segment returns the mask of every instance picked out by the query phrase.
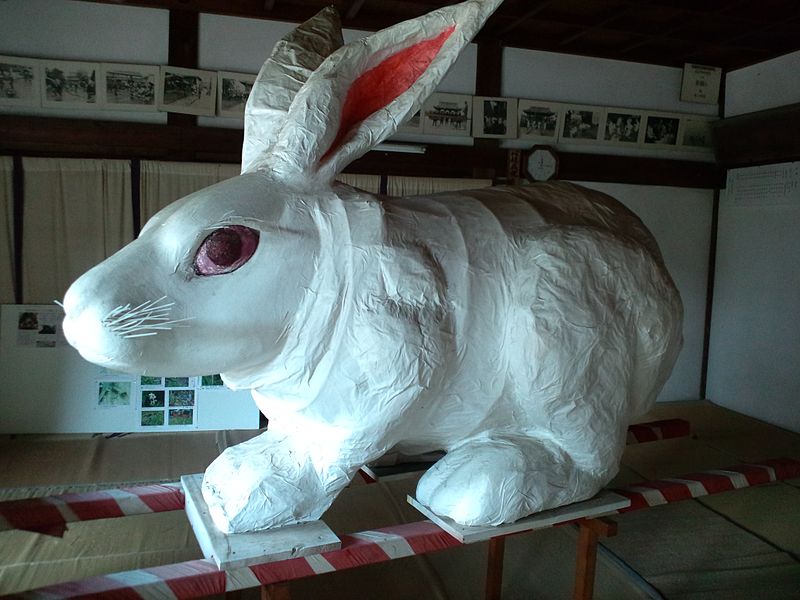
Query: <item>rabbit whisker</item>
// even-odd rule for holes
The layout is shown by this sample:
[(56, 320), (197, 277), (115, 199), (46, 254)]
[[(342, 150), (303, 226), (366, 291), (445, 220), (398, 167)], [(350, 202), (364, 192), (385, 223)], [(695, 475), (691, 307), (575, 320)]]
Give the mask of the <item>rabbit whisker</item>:
[(146, 301), (133, 308), (128, 304), (112, 309), (103, 320), (105, 327), (111, 332), (126, 338), (152, 336), (161, 331), (168, 331), (175, 327), (186, 327), (192, 318), (170, 319), (171, 308), (175, 306), (175, 302), (165, 302), (168, 298), (163, 295), (160, 299)]

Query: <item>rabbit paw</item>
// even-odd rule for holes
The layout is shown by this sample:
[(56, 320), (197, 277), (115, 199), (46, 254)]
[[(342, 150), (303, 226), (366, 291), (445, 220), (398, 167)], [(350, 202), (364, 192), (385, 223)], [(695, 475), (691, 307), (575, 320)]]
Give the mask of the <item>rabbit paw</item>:
[(557, 448), (533, 438), (522, 436), (508, 436), (501, 438), (484, 438), (467, 442), (445, 455), (421, 479), (417, 488), (417, 499), (437, 514), (447, 517), (462, 525), (497, 525), (514, 521), (536, 512), (591, 496), (596, 489), (584, 493), (583, 497), (574, 497), (582, 489), (576, 489), (574, 480), (579, 475), (568, 456)]
[(270, 528), (318, 519), (329, 506), (338, 492), (327, 489), (313, 463), (305, 453), (293, 446), (291, 438), (279, 436), (267, 432), (255, 438), (227, 449), (206, 469), (202, 491), (213, 520), (220, 530), (227, 533), (239, 533)]

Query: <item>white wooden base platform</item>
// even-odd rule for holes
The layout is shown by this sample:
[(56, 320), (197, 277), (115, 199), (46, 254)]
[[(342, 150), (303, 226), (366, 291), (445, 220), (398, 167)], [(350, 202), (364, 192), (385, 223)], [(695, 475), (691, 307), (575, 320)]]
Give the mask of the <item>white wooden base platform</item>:
[(306, 556), (339, 549), (342, 542), (323, 521), (317, 521), (251, 533), (227, 534), (219, 530), (213, 522), (201, 491), (203, 474), (183, 475), (181, 479), (186, 499), (185, 509), (199, 544), (206, 558), (215, 561), (218, 567), (224, 570)]
[(602, 492), (596, 496), (588, 500), (550, 510), (540, 512), (512, 523), (495, 526), (463, 526), (446, 517), (440, 516), (411, 496), (407, 496), (407, 501), (429, 519), (463, 543), (470, 543), (482, 541), (501, 536), (551, 527), (560, 523), (585, 518), (594, 518), (615, 513), (620, 509), (628, 507), (631, 503), (630, 499), (611, 492)]

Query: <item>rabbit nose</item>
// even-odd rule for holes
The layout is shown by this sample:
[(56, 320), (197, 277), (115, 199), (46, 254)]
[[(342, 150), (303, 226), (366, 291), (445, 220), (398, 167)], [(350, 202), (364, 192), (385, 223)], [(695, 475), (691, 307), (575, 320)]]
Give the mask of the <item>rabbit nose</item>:
[(63, 324), (64, 335), (69, 343), (80, 350), (99, 349), (102, 345), (102, 340), (106, 334), (100, 315), (95, 312), (91, 307), (77, 312), (67, 312)]

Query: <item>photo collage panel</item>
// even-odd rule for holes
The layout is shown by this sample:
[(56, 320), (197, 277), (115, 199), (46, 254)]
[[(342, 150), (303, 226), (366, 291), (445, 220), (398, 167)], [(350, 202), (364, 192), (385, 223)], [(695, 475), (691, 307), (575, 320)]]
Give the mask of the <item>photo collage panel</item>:
[(197, 424), (196, 415), (197, 410), (196, 399), (197, 377), (164, 377), (140, 376), (139, 424), (142, 428), (177, 427), (191, 428)]

